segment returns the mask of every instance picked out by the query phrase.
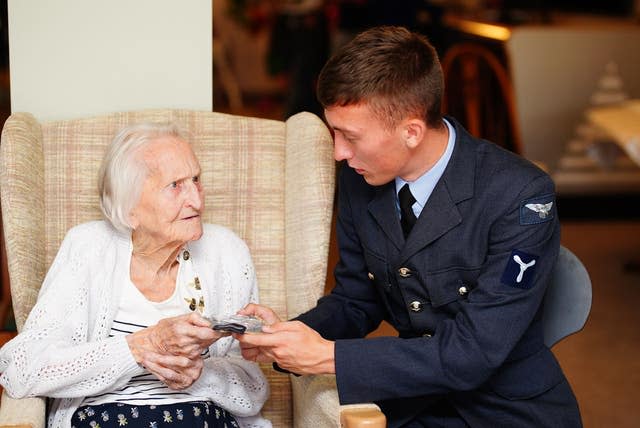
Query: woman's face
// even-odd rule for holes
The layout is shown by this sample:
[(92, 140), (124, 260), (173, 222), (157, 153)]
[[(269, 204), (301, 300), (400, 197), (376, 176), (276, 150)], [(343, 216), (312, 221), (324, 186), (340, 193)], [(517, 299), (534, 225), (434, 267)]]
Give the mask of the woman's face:
[(141, 155), (148, 171), (142, 190), (140, 200), (131, 213), (131, 218), (135, 239), (147, 242), (156, 247), (171, 245), (181, 246), (186, 242), (199, 239), (202, 234), (201, 214), (204, 208), (204, 196), (200, 181), (200, 165), (188, 143), (176, 137), (167, 136), (159, 138), (142, 150)]

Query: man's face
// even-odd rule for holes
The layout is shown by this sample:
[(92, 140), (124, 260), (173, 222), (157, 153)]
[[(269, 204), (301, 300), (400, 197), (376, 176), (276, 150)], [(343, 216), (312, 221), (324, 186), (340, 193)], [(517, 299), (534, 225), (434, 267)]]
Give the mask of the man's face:
[(334, 134), (334, 157), (337, 161), (346, 160), (349, 166), (362, 176), (368, 184), (376, 186), (386, 184), (398, 176), (404, 176), (410, 156), (410, 152), (402, 135), (401, 127), (397, 126), (391, 130), (386, 129), (383, 124), (374, 114), (366, 103), (343, 106), (335, 106), (325, 109), (325, 117)]

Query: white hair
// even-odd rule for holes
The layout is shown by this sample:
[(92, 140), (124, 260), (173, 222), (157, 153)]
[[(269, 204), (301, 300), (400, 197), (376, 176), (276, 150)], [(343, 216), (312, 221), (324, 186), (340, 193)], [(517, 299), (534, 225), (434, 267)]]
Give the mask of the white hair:
[(179, 127), (174, 123), (139, 123), (124, 127), (116, 135), (107, 149), (99, 171), (98, 182), (98, 189), (100, 197), (100, 206), (104, 217), (118, 230), (125, 233), (131, 233), (130, 215), (140, 198), (144, 182), (148, 173), (148, 169), (143, 157), (139, 155), (140, 151), (154, 141), (162, 137), (175, 137), (187, 141)]

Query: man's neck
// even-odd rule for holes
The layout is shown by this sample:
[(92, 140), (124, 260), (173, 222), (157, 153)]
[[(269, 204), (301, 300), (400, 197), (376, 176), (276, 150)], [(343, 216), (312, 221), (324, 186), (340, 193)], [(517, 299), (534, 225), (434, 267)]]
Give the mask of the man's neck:
[(408, 172), (400, 177), (405, 181), (410, 182), (414, 181), (423, 175), (433, 167), (444, 154), (447, 147), (449, 136), (449, 129), (443, 121), (439, 128), (428, 128), (424, 138), (416, 148), (407, 168)]

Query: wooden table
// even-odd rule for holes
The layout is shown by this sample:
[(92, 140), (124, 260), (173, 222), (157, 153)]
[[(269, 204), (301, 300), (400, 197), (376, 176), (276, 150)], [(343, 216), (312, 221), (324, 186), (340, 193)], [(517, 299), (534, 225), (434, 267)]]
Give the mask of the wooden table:
[[(590, 109), (587, 113), (588, 119), (594, 124), (600, 128), (616, 142), (634, 162), (640, 166), (640, 99), (632, 99), (619, 104), (603, 107), (598, 107)], [(624, 265), (625, 270), (633, 272), (640, 272), (640, 255), (625, 262)]]
[(587, 116), (590, 121), (609, 135), (627, 154), (632, 160), (640, 166), (640, 99), (635, 99), (611, 106), (591, 108), (587, 113)]

